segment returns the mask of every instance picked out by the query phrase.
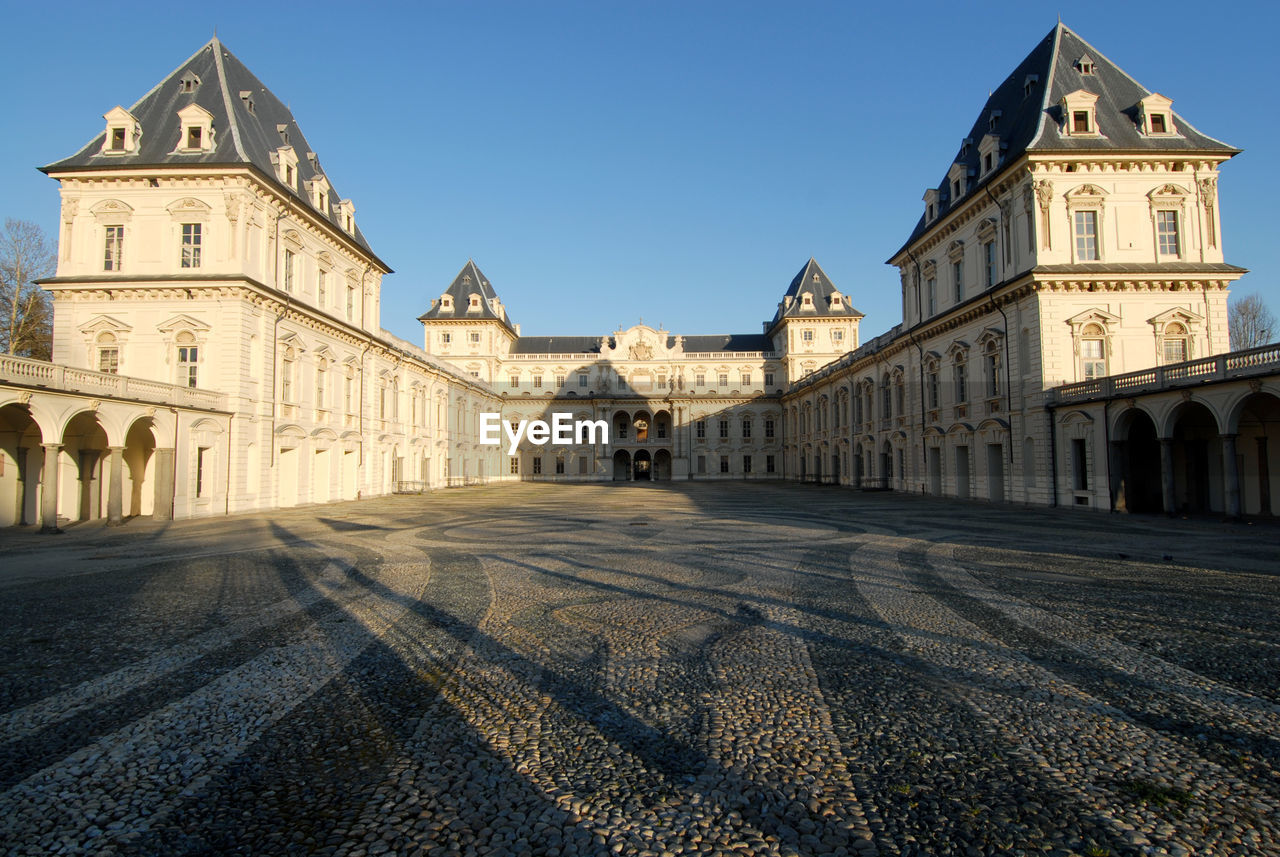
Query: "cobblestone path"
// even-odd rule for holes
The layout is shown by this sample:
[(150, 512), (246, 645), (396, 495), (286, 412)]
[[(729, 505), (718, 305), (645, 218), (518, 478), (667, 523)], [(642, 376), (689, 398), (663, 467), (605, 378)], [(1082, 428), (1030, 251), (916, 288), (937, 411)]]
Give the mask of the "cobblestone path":
[(236, 854), (411, 855), (1276, 855), (1280, 857), (1280, 527), (1005, 508), (799, 485), (521, 485), (315, 507), (212, 521), (76, 527), (60, 538), (0, 530), (0, 853), (140, 855)]

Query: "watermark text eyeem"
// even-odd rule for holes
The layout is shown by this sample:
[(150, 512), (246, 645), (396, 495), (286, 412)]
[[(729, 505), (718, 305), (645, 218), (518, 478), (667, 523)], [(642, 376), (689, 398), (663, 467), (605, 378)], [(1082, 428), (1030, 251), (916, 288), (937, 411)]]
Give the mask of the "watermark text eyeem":
[(509, 442), (508, 455), (515, 455), (522, 439), (539, 446), (550, 442), (557, 445), (602, 443), (609, 444), (609, 423), (604, 420), (575, 420), (571, 413), (553, 412), (550, 423), (542, 420), (522, 420), (513, 427), (512, 423), (503, 421), (499, 413), (480, 413), (480, 443), (486, 445), (498, 445), (501, 441), (500, 434), (505, 434)]

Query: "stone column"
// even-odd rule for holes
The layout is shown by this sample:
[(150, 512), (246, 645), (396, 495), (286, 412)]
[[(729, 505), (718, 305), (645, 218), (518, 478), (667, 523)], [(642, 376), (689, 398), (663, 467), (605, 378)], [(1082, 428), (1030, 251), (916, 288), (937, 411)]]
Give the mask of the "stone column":
[(108, 515), (107, 526), (118, 526), (123, 524), (122, 508), (123, 504), (123, 447), (109, 447), (109, 489), (107, 509)]
[(44, 451), (44, 458), (42, 471), (41, 532), (54, 534), (63, 532), (57, 526), (59, 457), (62, 448), (60, 444), (42, 444)]
[(172, 520), (174, 511), (174, 470), (175, 450), (171, 448), (156, 448), (155, 453), (154, 475), (155, 479), (155, 493), (153, 517), (157, 520)]
[(1161, 478), (1163, 507), (1166, 514), (1171, 515), (1175, 514), (1174, 473), (1173, 438), (1160, 438), (1161, 468)]
[(29, 448), (19, 446), (15, 449), (17, 513), (15, 517), (15, 524), (22, 525), (29, 523), (26, 517), (28, 460)]
[(1241, 517), (1241, 505), (1239, 471), (1236, 450), (1236, 434), (1224, 434), (1220, 436), (1222, 447), (1226, 515), (1232, 519)]
[(1126, 441), (1112, 440), (1109, 446), (1109, 470), (1112, 511), (1127, 511), (1125, 469), (1124, 471)]

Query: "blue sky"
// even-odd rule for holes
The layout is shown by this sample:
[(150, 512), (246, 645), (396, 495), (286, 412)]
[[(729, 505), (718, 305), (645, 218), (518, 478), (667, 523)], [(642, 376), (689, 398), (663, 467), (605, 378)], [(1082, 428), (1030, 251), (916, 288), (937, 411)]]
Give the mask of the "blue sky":
[(102, 128), (102, 114), (117, 104), (130, 105), (217, 32), (223, 43), (291, 107), (341, 196), (353, 198), (362, 230), (396, 273), (383, 280), (382, 325), (420, 343), (419, 315), (473, 257), (528, 335), (602, 335), (640, 320), (685, 333), (758, 332), (795, 274), (812, 255), (865, 315), (864, 339), (900, 321), (899, 278), (883, 261), (900, 246), (919, 216), (923, 190), (938, 182), (988, 94), (1064, 13), (1064, 22), (1146, 86), (1174, 99), (1174, 108), (1204, 132), (1245, 150), (1223, 168), (1220, 190), (1226, 260), (1251, 269), (1235, 293), (1259, 292), (1280, 315), (1280, 242), (1269, 214), (1280, 186), (1280, 121), (1274, 108), (1276, 4), (1244, 2), (1211, 19), (1203, 3), (942, 4), (706, 2), (559, 2), (216, 4), (176, 7), (172, 3), (66, 4), (56, 12), (7, 1), (0, 50), (8, 104), (0, 133), (0, 216), (32, 220), (56, 236), (57, 185), (34, 169), (75, 152)]

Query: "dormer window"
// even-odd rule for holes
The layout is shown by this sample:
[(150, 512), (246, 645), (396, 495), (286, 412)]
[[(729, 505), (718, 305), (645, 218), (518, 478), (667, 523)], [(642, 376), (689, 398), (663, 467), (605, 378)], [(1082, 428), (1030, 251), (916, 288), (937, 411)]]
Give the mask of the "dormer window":
[(214, 150), (213, 114), (196, 104), (192, 103), (179, 110), (180, 130), (178, 145), (173, 153), (188, 154), (210, 152)]
[(1063, 132), (1068, 136), (1100, 136), (1097, 126), (1096, 109), (1097, 95), (1086, 90), (1080, 89), (1063, 96), (1060, 107), (1063, 118)]
[(923, 199), (926, 204), (926, 223), (932, 222), (937, 215), (938, 207), (939, 191), (935, 188), (930, 188), (923, 194)]
[(993, 170), (998, 165), (1001, 142), (999, 136), (992, 134), (986, 134), (979, 144), (979, 150), (981, 154), (981, 175), (985, 175)]
[(832, 309), (843, 309), (842, 297), (839, 293), (833, 292), (830, 298), (830, 304)]
[(196, 92), (201, 82), (199, 77), (193, 72), (188, 71), (179, 79), (179, 91), (182, 93), (192, 93)]
[(997, 123), (1002, 116), (1002, 110), (996, 109), (991, 111), (991, 113), (989, 117), (988, 130), (994, 130)]
[(255, 107), (252, 92), (248, 90), (239, 91), (239, 96), (249, 113), (254, 115), (255, 111)]
[(1139, 114), (1138, 121), (1144, 135), (1153, 136), (1170, 135), (1175, 133), (1172, 121), (1171, 107), (1172, 101), (1156, 92), (1143, 98), (1139, 103)]
[(956, 203), (965, 193), (967, 189), (967, 185), (968, 169), (964, 163), (954, 163), (948, 173), (948, 179), (950, 183), (952, 203)]
[(468, 312), (479, 312), (481, 309), (481, 302), (479, 294), (474, 294), (469, 295)]
[(802, 309), (813, 309), (813, 299), (811, 294), (806, 292), (802, 294), (802, 299), (801, 303)]
[(272, 152), (272, 162), (276, 165), (276, 178), (292, 190), (297, 190), (297, 154), (291, 146), (284, 146)]
[(281, 138), (282, 143), (287, 147), (290, 143), (288, 124), (279, 124), (276, 126), (277, 131)]
[(1024, 80), (1024, 97), (1029, 97), (1034, 91), (1039, 81), (1039, 76), (1035, 74), (1028, 74)]
[(329, 199), (328, 195), (331, 189), (327, 180), (323, 175), (317, 175), (317, 177), (307, 182), (309, 192), (312, 204), (324, 215), (328, 217), (329, 211)]
[(344, 230), (349, 233), (354, 233), (354, 206), (350, 199), (343, 199), (338, 206), (341, 225)]
[(124, 108), (117, 106), (103, 116), (106, 121), (105, 137), (100, 153), (113, 155), (132, 154), (138, 151), (142, 130), (136, 118)]
[(1086, 54), (1080, 57), (1076, 63), (1076, 67), (1081, 75), (1090, 75), (1094, 74), (1094, 62), (1090, 56)]
[(441, 297), (441, 310), (452, 312), (454, 308), (453, 305), (453, 300), (452, 296), (446, 294)]

